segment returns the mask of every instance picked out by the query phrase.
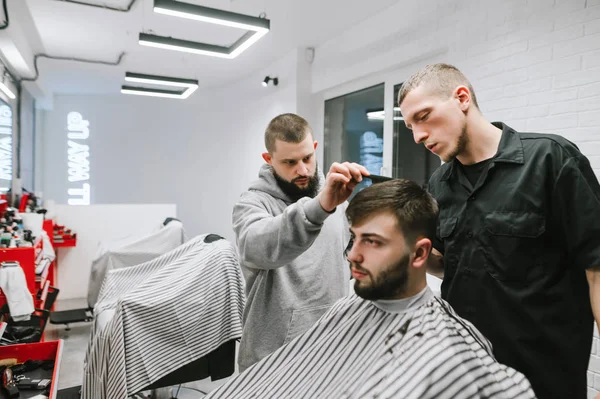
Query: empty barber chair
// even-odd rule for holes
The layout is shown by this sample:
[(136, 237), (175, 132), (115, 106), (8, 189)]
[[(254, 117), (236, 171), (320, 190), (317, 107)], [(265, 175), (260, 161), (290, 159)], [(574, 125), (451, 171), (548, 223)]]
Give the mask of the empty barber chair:
[(210, 377), (214, 380), (231, 376), (235, 367), (235, 341), (241, 337), (244, 300), (242, 276), (234, 247), (227, 241), (216, 235), (202, 235), (151, 261), (129, 268), (109, 270), (94, 310), (95, 319), (86, 356), (82, 399), (97, 398), (123, 399), (141, 392), (198, 380)]
[(92, 262), (91, 273), (88, 285), (88, 307), (83, 308), (52, 312), (50, 316), (50, 323), (66, 325), (66, 331), (70, 330), (69, 325), (78, 322), (88, 322), (93, 320), (93, 309), (105, 277), (108, 271), (138, 265), (153, 259), (183, 244), (187, 239), (181, 222), (174, 218), (167, 218), (161, 225), (148, 234), (140, 236), (132, 235), (116, 239), (109, 240), (100, 243), (96, 257)]

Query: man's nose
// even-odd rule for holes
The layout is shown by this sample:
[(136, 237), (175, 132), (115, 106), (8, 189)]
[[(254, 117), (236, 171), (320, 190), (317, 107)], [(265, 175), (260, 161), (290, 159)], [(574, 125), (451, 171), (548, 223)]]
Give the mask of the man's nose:
[(307, 176), (308, 174), (308, 168), (302, 163), (300, 163), (298, 169), (297, 167), (296, 173), (300, 176)]
[(361, 263), (362, 261), (362, 257), (358, 249), (358, 245), (355, 245), (354, 241), (351, 241), (348, 246), (347, 253), (347, 257), (348, 261), (357, 263)]
[(423, 130), (418, 129), (420, 130), (415, 129), (414, 131), (413, 129), (413, 136), (415, 143), (419, 144), (420, 143), (426, 140), (428, 137), (429, 136), (427, 132)]

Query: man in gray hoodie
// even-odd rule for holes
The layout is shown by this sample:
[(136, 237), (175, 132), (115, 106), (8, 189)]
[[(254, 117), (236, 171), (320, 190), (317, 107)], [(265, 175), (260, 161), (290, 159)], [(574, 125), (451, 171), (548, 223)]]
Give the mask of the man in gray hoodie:
[(355, 163), (333, 163), (326, 178), (318, 171), (315, 153), (317, 142), (313, 140), (312, 132), (308, 122), (296, 114), (281, 114), (270, 122), (265, 133), (266, 152), (262, 154), (266, 164), (261, 167), (258, 178), (240, 198), (233, 211), (233, 221), (243, 274), (246, 282), (246, 305), (243, 317), (244, 325), (238, 361), (241, 372), (306, 331), (339, 299), (348, 294), (350, 275), (344, 252), (350, 238), (348, 225), (345, 216), (346, 202), (356, 186), (369, 171)]

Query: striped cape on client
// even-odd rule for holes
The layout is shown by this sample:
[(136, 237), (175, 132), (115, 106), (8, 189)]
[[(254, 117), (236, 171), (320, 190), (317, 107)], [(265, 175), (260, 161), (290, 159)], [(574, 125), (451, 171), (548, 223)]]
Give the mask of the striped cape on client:
[(385, 307), (382, 301), (375, 302), (362, 299), (355, 294), (340, 300), (307, 332), (253, 366), (206, 397), (212, 399), (222, 398), (233, 399), (256, 398), (267, 399), (316, 398), (331, 399), (354, 398), (444, 399), (481, 398), (523, 399), (535, 397), (526, 378), (518, 372), (495, 361), (490, 344), (471, 324), (458, 317), (446, 302), (434, 296), (428, 287), (417, 296), (396, 302), (394, 310)]
[(181, 367), (197, 360), (229, 341), (241, 337), (244, 294), (240, 269), (235, 250), (231, 243), (223, 239), (211, 242), (205, 242), (206, 235), (200, 235), (174, 250), (141, 265), (109, 271), (100, 292), (99, 299), (94, 309), (95, 318), (86, 355), (82, 399), (124, 399)]

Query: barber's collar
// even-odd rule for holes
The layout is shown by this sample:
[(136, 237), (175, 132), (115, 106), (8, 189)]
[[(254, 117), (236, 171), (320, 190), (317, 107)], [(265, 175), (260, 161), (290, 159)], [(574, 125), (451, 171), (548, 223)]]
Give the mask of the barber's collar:
[(411, 297), (399, 299), (389, 300), (377, 300), (371, 302), (380, 309), (389, 313), (395, 313), (399, 314), (404, 313), (422, 305), (434, 296), (430, 288), (427, 285), (422, 291), (415, 295)]

